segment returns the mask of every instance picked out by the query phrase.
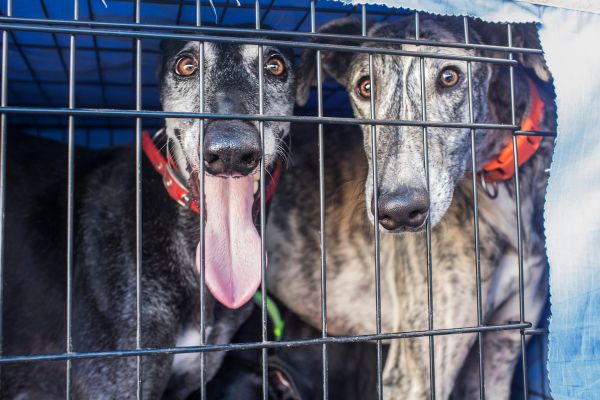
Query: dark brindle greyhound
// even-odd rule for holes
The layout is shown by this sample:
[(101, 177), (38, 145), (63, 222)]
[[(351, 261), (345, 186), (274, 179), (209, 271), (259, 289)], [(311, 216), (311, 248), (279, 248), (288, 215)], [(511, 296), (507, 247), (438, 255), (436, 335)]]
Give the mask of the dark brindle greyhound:
[[(377, 126), (377, 177), (381, 256), (382, 322), (384, 332), (428, 330), (426, 220), (432, 224), (433, 329), (478, 326), (471, 180), (465, 174), (471, 169), (471, 137), (469, 128), (428, 128), (429, 189), (425, 173), (422, 128), (410, 126)], [(328, 331), (335, 335), (375, 333), (375, 293), (373, 227), (373, 190), (370, 126), (359, 129), (325, 126), (325, 174)], [(321, 328), (318, 169), (316, 141), (306, 134), (294, 144), (294, 168), (287, 172), (270, 210), (268, 240), (270, 263), (268, 286), (290, 308), (314, 326)], [(496, 171), (485, 177), (501, 179), (487, 185), (489, 194), (479, 185), (479, 226), (483, 323), (490, 325), (520, 320), (515, 195), (515, 181)], [(370, 98), (373, 88), (377, 118), (421, 121), (420, 57), (374, 55), (374, 82), (369, 81), (368, 54), (322, 51), (322, 68), (346, 88), (356, 117), (370, 118)], [(547, 290), (547, 271), (542, 224), (543, 201), (554, 141), (545, 137), (531, 158), (520, 167), (520, 187), (524, 248), (525, 319), (536, 326), (545, 302)], [(435, 394), (438, 399), (479, 397), (477, 334), (456, 334), (435, 337)], [(469, 122), (467, 62), (428, 58), (424, 62), (427, 120), (432, 121)], [(431, 396), (428, 338), (392, 340), (384, 370), (384, 395), (386, 399), (423, 399)], [(516, 124), (551, 131), (555, 130), (555, 110), (549, 74), (540, 55), (518, 56), (521, 65), (515, 67)], [(496, 122), (511, 124), (509, 71), (506, 66), (472, 62), (473, 112), (475, 122)], [(520, 352), (520, 333), (513, 330), (483, 334), (486, 394), (489, 399), (508, 399), (513, 371)], [(511, 140), (511, 132), (502, 130), (475, 130), (476, 167), (479, 174), (493, 164)], [(421, 38), (457, 43), (464, 40), (462, 18), (421, 18)], [(368, 36), (395, 38), (415, 38), (414, 17), (377, 25), (369, 28)], [(506, 29), (474, 22), (468, 28), (472, 43), (506, 44)], [(487, 50), (365, 43), (361, 46), (382, 46), (411, 51), (505, 57), (506, 53), (493, 54)], [(299, 91), (307, 96), (315, 76), (315, 52), (305, 52)], [(353, 19), (339, 19), (323, 27), (320, 32), (361, 35), (361, 24)], [(514, 28), (514, 45), (527, 47), (538, 43), (533, 25)]]
[[(3, 352), (4, 356), (62, 353), (66, 351), (66, 149), (61, 145), (15, 135), (8, 143), (7, 186)], [(206, 285), (212, 294), (206, 295), (207, 343), (228, 343), (251, 309), (243, 306), (260, 284), (260, 238), (253, 223), (258, 202), (254, 196), (262, 150), (257, 122), (205, 120), (205, 143), (199, 144), (199, 119), (171, 118), (166, 120), (166, 139), (174, 161), (170, 168), (177, 171), (188, 190), (197, 193), (200, 151), (204, 152), (207, 175), (205, 180), (206, 228)], [(78, 352), (136, 348), (136, 267), (135, 166), (132, 148), (94, 152), (76, 150), (74, 221), (74, 258), (72, 328), (72, 349)], [(199, 345), (199, 279), (196, 266), (199, 224), (198, 214), (172, 200), (151, 164), (143, 159), (142, 207), (141, 348)], [(258, 46), (205, 43), (205, 113), (258, 114)], [(165, 111), (199, 112), (199, 45), (195, 42), (164, 42), (159, 72), (162, 106)], [(127, 399), (136, 397), (136, 357), (72, 361), (72, 384), (74, 399)], [(200, 385), (199, 354), (144, 357), (142, 364), (143, 398), (183, 399)], [(57, 399), (65, 397), (65, 362), (2, 365), (2, 399)], [(295, 98), (295, 81), (290, 50), (264, 46), (264, 111), (272, 115), (291, 115)], [(265, 122), (265, 165), (271, 169), (280, 150), (280, 141), (288, 134), (289, 123)], [(210, 381), (225, 354), (213, 352), (206, 355), (206, 377)]]

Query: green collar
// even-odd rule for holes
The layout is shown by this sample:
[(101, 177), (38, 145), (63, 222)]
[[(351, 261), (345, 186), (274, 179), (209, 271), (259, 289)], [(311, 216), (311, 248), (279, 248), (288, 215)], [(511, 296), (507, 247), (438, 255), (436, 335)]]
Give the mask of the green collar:
[[(282, 340), (283, 331), (285, 323), (282, 319), (280, 312), (275, 302), (267, 295), (266, 303), (267, 307), (267, 311), (269, 316), (272, 321), (274, 326), (273, 332), (276, 341)], [(256, 304), (260, 306), (262, 305), (262, 294), (259, 290), (254, 294), (253, 299)]]

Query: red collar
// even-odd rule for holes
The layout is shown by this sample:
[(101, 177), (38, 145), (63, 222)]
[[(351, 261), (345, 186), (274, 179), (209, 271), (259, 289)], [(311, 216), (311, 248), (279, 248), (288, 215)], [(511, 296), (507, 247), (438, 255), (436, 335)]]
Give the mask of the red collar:
[[(507, 180), (512, 178), (515, 172), (514, 165), (513, 141), (512, 138), (496, 159), (485, 166), (482, 173), (486, 182), (492, 182), (500, 180)], [(540, 130), (540, 125), (543, 115), (544, 107), (544, 103), (540, 97), (538, 90), (534, 82), (528, 78), (528, 82), (530, 93), (530, 97), (529, 110), (521, 125), (521, 131), (536, 131)], [(528, 161), (535, 153), (538, 149), (543, 138), (540, 136), (532, 136), (518, 135), (516, 139), (518, 155), (519, 158), (518, 163), (519, 167)]]
[[(198, 199), (194, 197), (183, 181), (171, 156), (165, 157), (156, 146), (153, 139), (147, 131), (143, 131), (142, 146), (144, 152), (157, 172), (162, 176), (164, 185), (170, 197), (183, 207), (187, 208), (199, 214), (199, 204)], [(278, 158), (275, 164), (275, 169), (271, 174), (271, 178), (266, 189), (266, 197), (265, 201), (269, 202), (274, 193), (279, 182), (282, 170), (282, 159)], [(155, 133), (155, 137), (164, 132), (164, 128)]]

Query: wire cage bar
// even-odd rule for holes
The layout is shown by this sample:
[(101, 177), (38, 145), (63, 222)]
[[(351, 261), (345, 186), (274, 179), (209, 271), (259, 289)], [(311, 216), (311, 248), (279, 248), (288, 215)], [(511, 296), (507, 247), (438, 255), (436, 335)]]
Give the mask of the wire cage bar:
[[(433, 317), (433, 307), (432, 258), (431, 227), (431, 222), (428, 218), (426, 222), (427, 269), (428, 307), (428, 329), (430, 330), (434, 328)], [(427, 109), (425, 79), (425, 58), (420, 57), (419, 61), (421, 106), (422, 120), (427, 122)], [(435, 399), (435, 392), (436, 388), (435, 379), (435, 341), (433, 336), (429, 336), (429, 352), (430, 382), (431, 400)], [(423, 138), (423, 157), (426, 181), (427, 192), (430, 192), (429, 155), (427, 127), (422, 126)], [(415, 14), (415, 39), (420, 41), (420, 15), (417, 11)]]
[[(201, 201), (200, 205), (198, 225), (199, 223), (199, 230), (200, 261), (199, 276), (200, 282), (204, 282), (205, 268), (205, 227), (204, 223), (206, 214), (205, 203)], [(205, 63), (204, 42), (199, 42), (199, 94), (200, 112), (204, 112), (204, 67)], [(200, 344), (205, 346), (206, 340), (206, 307), (205, 286), (200, 284)], [(206, 398), (206, 358), (204, 353), (200, 353), (200, 364), (201, 368), (200, 383), (200, 398)], [(205, 195), (204, 164), (204, 153), (200, 152), (199, 162), (200, 162), (199, 192), (202, 199)], [(202, 13), (201, 0), (196, 0), (196, 26), (202, 26)], [(204, 143), (204, 136), (205, 120), (201, 119), (199, 125), (199, 139), (200, 143)], [(181, 6), (178, 13), (178, 20), (181, 15)]]
[[(520, 333), (522, 398), (546, 398), (544, 383), (541, 389), (530, 387), (528, 371), (527, 337), (541, 338), (547, 333), (527, 321), (524, 294), (524, 256), (517, 142), (518, 136), (555, 137), (555, 132), (522, 130), (517, 124), (514, 73), (518, 67), (517, 54), (542, 55), (541, 49), (513, 45), (513, 26), (506, 24), (506, 45), (471, 43), (469, 35), (470, 18), (464, 17), (464, 42), (444, 42), (427, 39), (421, 35), (421, 13), (414, 13), (414, 38), (389, 38), (369, 35), (370, 17), (377, 21), (388, 21), (407, 14), (401, 11), (363, 5), (352, 7), (314, 0), (302, 2), (278, 1), (213, 1), (210, 6), (200, 0), (165, 1), (161, 0), (134, 0), (131, 20), (103, 20), (92, 0), (73, 0), (72, 17), (55, 14), (48, 0), (38, 0), (42, 14), (33, 17), (17, 14), (12, 0), (0, 6), (0, 27), (2, 37), (0, 104), (0, 313), (3, 307), (5, 225), (6, 181), (7, 132), (13, 127), (38, 135), (48, 130), (61, 133), (56, 139), (68, 143), (67, 183), (66, 345), (64, 351), (52, 354), (6, 355), (2, 346), (3, 325), (0, 317), (0, 366), (53, 361), (66, 363), (65, 393), (68, 399), (73, 397), (73, 361), (136, 357), (136, 398), (144, 398), (144, 360), (153, 356), (198, 353), (201, 372), (199, 398), (207, 399), (206, 357), (209, 353), (260, 350), (262, 399), (269, 400), (269, 353), (275, 349), (320, 346), (322, 399), (330, 399), (331, 345), (368, 342), (376, 346), (376, 391), (372, 398), (384, 399), (384, 346), (388, 341), (427, 338), (430, 399), (436, 399), (436, 339), (450, 335), (477, 335), (479, 398), (486, 398), (484, 333), (512, 331)], [(373, 210), (374, 222), (380, 216), (378, 181), (378, 132), (381, 127), (418, 127), (421, 133), (427, 193), (430, 189), (430, 130), (437, 128), (467, 129), (470, 133), (474, 261), (477, 325), (448, 328), (435, 327), (433, 275), (436, 267), (432, 258), (432, 224), (428, 217), (425, 229), (427, 300), (427, 329), (393, 332), (382, 332), (382, 279), (379, 223), (373, 224), (375, 307), (373, 313), (375, 332), (365, 335), (332, 336), (328, 329), (328, 275), (325, 165), (327, 158), (324, 141), (330, 125), (368, 126), (370, 134), (370, 156), (372, 160)], [(199, 141), (204, 143), (206, 125), (215, 120), (233, 120), (257, 122), (262, 150), (260, 165), (260, 220), (258, 226), (261, 238), (260, 341), (211, 345), (207, 338), (206, 288), (199, 284), (198, 321), (201, 342), (197, 346), (149, 348), (144, 345), (142, 193), (143, 128), (158, 128), (164, 118), (199, 120)], [(74, 217), (76, 186), (75, 156), (80, 147), (108, 147), (118, 142), (133, 144), (135, 155), (135, 235), (136, 294), (135, 348), (84, 352), (73, 346), (73, 283), (75, 246)], [(320, 338), (272, 340), (269, 330), (266, 241), (268, 168), (265, 164), (265, 125), (269, 122), (309, 123), (317, 126), (319, 203)], [(476, 147), (476, 130), (487, 134), (497, 130), (511, 131), (514, 155), (519, 286), (519, 320), (500, 324), (486, 324), (482, 292)], [(342, 87), (325, 79), (322, 54), (332, 51), (365, 55), (368, 59), (368, 75), (372, 89), (376, 87), (374, 56), (412, 57), (418, 60), (421, 116), (410, 120), (386, 119), (376, 108), (378, 91), (371, 89), (368, 118), (356, 118), (351, 113)], [(258, 113), (234, 114), (206, 112), (206, 43), (228, 43), (252, 46), (258, 53)], [(154, 60), (161, 54), (154, 42), (164, 39), (191, 41), (198, 43), (199, 112), (162, 111), (157, 100), (144, 95), (150, 91), (156, 96), (156, 84), (146, 68), (148, 58)], [(291, 116), (267, 114), (265, 110), (264, 49), (270, 46), (293, 48), (297, 58), (302, 50), (315, 50), (316, 84), (308, 105)], [(435, 60), (462, 62), (467, 66), (468, 121), (433, 121), (429, 115), (425, 69), (428, 63)], [(474, 114), (473, 62), (509, 69), (511, 123), (479, 122)], [(360, 20), (361, 35), (319, 33), (320, 23), (342, 16), (354, 16)], [(117, 80), (106, 66), (106, 57), (112, 54), (130, 57), (131, 81)], [(199, 282), (205, 282), (205, 202), (200, 200), (198, 217), (199, 255)], [(51, 51), (60, 71), (52, 76), (43, 76), (32, 58), (36, 51), (46, 56)], [(172, 24), (155, 17), (146, 19), (145, 8), (167, 5), (173, 11)], [(205, 192), (205, 154), (200, 150), (199, 196), (203, 200)], [(243, 12), (253, 27), (227, 25), (233, 14)], [(132, 104), (116, 104), (115, 90), (132, 91)], [(269, 22), (282, 22), (281, 12), (295, 16), (283, 29), (266, 29)], [(80, 73), (84, 57), (91, 57), (95, 76)], [(95, 103), (80, 95), (81, 88), (99, 89)], [(29, 103), (21, 91), (26, 87), (39, 93), (39, 99)], [(452, 53), (456, 49), (486, 51), (486, 56)], [(33, 41), (24, 34), (48, 36), (52, 41)], [(109, 141), (96, 146), (100, 132), (108, 133)], [(53, 94), (66, 88), (66, 105)], [(113, 0), (119, 10), (131, 1)], [(422, 49), (428, 47), (440, 48), (439, 53)]]
[[(321, 334), (323, 338), (327, 337), (327, 283), (326, 278), (327, 274), (326, 251), (325, 218), (325, 181), (324, 176), (325, 172), (324, 133), (324, 128), (321, 122), (318, 127), (319, 167), (319, 204), (320, 228), (321, 272), (321, 312), (322, 318), (321, 325)], [(322, 79), (321, 51), (317, 50), (316, 54), (317, 84), (317, 113), (318, 117), (323, 117), (323, 94)], [(326, 400), (329, 398), (328, 360), (327, 345), (322, 343), (322, 359), (323, 399)], [(310, 9), (310, 17), (311, 33), (316, 32), (316, 0), (311, 0)]]
[[(4, 297), (3, 283), (4, 279), (4, 251), (5, 229), (5, 205), (6, 195), (5, 191), (6, 181), (6, 154), (7, 132), (7, 115), (3, 112), (0, 116), (0, 317), (2, 317), (2, 312), (4, 305), (3, 299)], [(8, 92), (8, 31), (2, 31), (2, 49), (0, 95), (0, 104), (3, 108), (7, 104)], [(4, 342), (3, 337), (4, 331), (3, 318), (0, 318), (0, 356), (4, 356)], [(12, 1), (8, 0), (6, 6), (6, 14), (10, 17), (12, 14)], [(0, 382), (0, 390), (2, 390), (2, 382)]]

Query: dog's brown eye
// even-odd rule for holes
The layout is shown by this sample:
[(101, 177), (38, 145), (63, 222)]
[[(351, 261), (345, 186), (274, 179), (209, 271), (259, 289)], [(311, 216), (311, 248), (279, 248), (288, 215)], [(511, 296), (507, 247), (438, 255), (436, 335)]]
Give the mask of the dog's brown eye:
[(269, 57), (265, 65), (266, 70), (273, 76), (280, 76), (284, 74), (286, 70), (284, 60), (280, 56), (274, 55)]
[(178, 76), (188, 77), (194, 74), (198, 68), (198, 63), (196, 59), (190, 56), (184, 56), (179, 58), (176, 64), (175, 71)]
[(371, 97), (371, 82), (369, 77), (364, 77), (359, 80), (358, 86), (357, 84), (357, 90), (359, 95), (364, 98), (367, 99)]
[(441, 86), (444, 87), (449, 88), (454, 86), (458, 83), (460, 79), (460, 75), (457, 69), (453, 67), (445, 67), (440, 73), (438, 80)]

